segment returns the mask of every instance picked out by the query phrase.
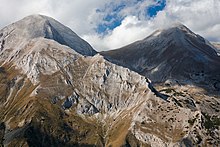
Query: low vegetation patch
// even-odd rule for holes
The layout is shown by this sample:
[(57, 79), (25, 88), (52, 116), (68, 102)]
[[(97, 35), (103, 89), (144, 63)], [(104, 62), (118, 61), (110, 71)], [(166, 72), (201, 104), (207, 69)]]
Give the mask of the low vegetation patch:
[(209, 130), (210, 129), (214, 129), (219, 127), (220, 125), (220, 118), (219, 118), (216, 116), (211, 116), (205, 113), (203, 114), (205, 118), (204, 124), (205, 128)]
[(161, 92), (170, 93), (175, 92), (175, 90), (171, 88), (166, 88), (168, 89), (163, 89), (159, 91)]
[(196, 118), (188, 120), (188, 123), (192, 126), (193, 126), (196, 120)]

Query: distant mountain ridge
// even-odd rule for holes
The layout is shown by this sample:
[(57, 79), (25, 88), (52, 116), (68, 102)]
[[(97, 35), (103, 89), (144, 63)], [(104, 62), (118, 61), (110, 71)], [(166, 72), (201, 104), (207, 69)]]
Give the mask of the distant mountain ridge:
[[(216, 81), (220, 80), (220, 69), (218, 68), (220, 65), (220, 58), (217, 53), (214, 47), (205, 39), (189, 30), (186, 26), (179, 24), (165, 30), (160, 30), (156, 31), (145, 39), (136, 42), (121, 48), (100, 53), (106, 57), (106, 58), (115, 63), (122, 66), (127, 67), (151, 79), (155, 83), (165, 82), (167, 80), (176, 80), (183, 83), (193, 81), (203, 81), (207, 80), (207, 84), (208, 83), (213, 85)], [(210, 79), (219, 79), (215, 81), (215, 82)]]

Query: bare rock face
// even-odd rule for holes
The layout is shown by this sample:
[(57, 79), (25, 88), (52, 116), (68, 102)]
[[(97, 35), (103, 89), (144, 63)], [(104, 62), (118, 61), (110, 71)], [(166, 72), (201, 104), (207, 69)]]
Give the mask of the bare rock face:
[[(81, 51), (61, 42), (54, 37), (54, 32), (59, 32), (62, 41), (72, 37), (66, 35), (64, 27), (54, 20), (44, 16), (30, 16), (18, 22), (3, 29), (0, 34), (2, 49), (0, 52), (0, 113), (0, 145), (9, 146), (111, 146), (115, 147), (122, 146), (156, 146), (154, 147), (177, 146), (214, 145), (220, 144), (219, 131), (219, 110), (218, 106), (220, 102), (218, 97), (214, 95), (211, 96), (206, 94), (203, 89), (192, 85), (167, 87), (159, 86), (155, 89), (149, 79), (132, 70), (112, 63), (106, 60), (102, 55), (86, 56), (88, 52), (87, 43), (83, 47), (83, 41), (81, 47), (86, 50)], [(42, 24), (46, 25), (46, 36), (45, 31), (41, 29)], [(27, 28), (18, 24), (24, 24), (23, 21), (28, 24)], [(11, 32), (5, 35), (11, 28), (17, 28)], [(55, 30), (47, 26), (48, 21)], [(215, 54), (214, 51), (209, 54)]]
[(4, 28), (0, 31), (0, 37), (1, 39), (0, 44), (0, 49), (3, 49), (5, 43), (7, 48), (14, 47), (17, 49), (24, 46), (22, 45), (27, 43), (25, 42), (28, 41), (32, 39), (41, 37), (44, 38), (50, 39), (56, 41), (61, 44), (64, 45), (68, 46), (77, 52), (83, 55), (90, 56), (94, 55), (97, 53), (96, 52), (87, 42), (82, 39), (75, 33), (70, 29), (52, 18), (46, 16), (40, 15), (30, 15), (32, 16), (28, 16), (23, 19), (12, 24)]

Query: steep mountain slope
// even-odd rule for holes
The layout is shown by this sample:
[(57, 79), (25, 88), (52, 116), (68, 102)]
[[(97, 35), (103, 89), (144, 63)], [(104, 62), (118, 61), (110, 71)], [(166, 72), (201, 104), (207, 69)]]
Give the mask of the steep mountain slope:
[[(220, 79), (220, 69), (218, 68), (220, 65), (220, 58), (217, 54), (213, 46), (206, 40), (200, 36), (195, 34), (186, 27), (180, 24), (178, 24), (168, 29), (155, 31), (152, 35), (140, 41), (138, 41), (122, 48), (101, 53), (108, 59), (111, 61), (129, 68), (145, 76), (150, 78), (154, 83), (159, 83), (164, 82), (168, 80), (173, 81), (175, 80), (183, 84), (197, 83), (206, 81), (207, 85), (213, 87)], [(218, 85), (216, 89), (220, 88)]]
[[(0, 31), (0, 38), (3, 38), (7, 40), (0, 40), (0, 51), (6, 45), (10, 45), (10, 47), (20, 47), (18, 46), (24, 44), (24, 42), (29, 40), (35, 38), (41, 37), (54, 40), (73, 49), (80, 54), (90, 56), (96, 54), (96, 52), (87, 42), (82, 39), (75, 33), (70, 29), (52, 18), (46, 16), (40, 15), (30, 15), (32, 16), (28, 16), (23, 19), (8, 26), (4, 28)], [(7, 43), (6, 41), (10, 42), (11, 43)]]
[[(193, 94), (194, 87), (182, 89), (162, 89), (169, 92), (169, 97), (165, 100), (158, 96), (153, 88), (149, 79), (135, 72), (107, 61), (99, 54), (92, 56), (84, 56), (74, 49), (61, 44), (55, 40), (56, 36), (52, 38), (48, 39), (44, 36), (36, 37), (21, 37), (14, 32), (7, 35), (3, 35), (1, 37), (3, 44), (0, 53), (0, 141), (0, 145), (11, 146), (109, 146), (117, 147), (120, 146), (147, 146), (160, 147), (171, 146), (215, 145), (220, 144), (219, 132), (220, 118), (220, 111), (218, 107), (220, 103), (219, 98), (207, 96), (201, 91), (195, 91), (197, 98)], [(30, 30), (36, 30), (35, 34), (38, 28), (34, 24)], [(1, 32), (5, 34), (8, 30), (4, 28)], [(33, 19), (37, 18), (33, 15)], [(17, 28), (17, 24), (13, 27)]]

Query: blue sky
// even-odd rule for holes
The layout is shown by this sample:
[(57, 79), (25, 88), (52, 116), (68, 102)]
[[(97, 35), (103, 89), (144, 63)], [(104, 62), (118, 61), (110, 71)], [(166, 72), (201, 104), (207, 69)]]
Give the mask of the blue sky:
[(165, 8), (166, 4), (166, 0), (157, 0), (157, 3), (154, 5), (148, 6), (150, 7), (146, 8), (146, 15), (150, 17), (152, 17), (156, 16), (158, 12), (163, 10)]
[[(112, 12), (107, 14), (107, 15), (103, 17), (103, 22), (97, 25), (96, 32), (100, 34), (104, 34), (104, 36), (107, 32), (112, 30), (117, 27), (121, 25), (121, 23), (126, 16), (122, 16), (120, 15), (120, 11), (121, 11), (127, 7), (127, 6), (126, 2), (123, 2), (113, 7)], [(166, 4), (166, 0), (154, 0), (154, 3), (148, 6), (144, 9), (144, 15), (145, 19), (148, 19), (152, 17), (155, 17), (159, 11), (161, 11), (165, 8)], [(106, 5), (104, 9), (97, 9), (96, 11), (97, 13), (101, 13), (105, 12), (107, 8), (112, 7), (110, 6), (115, 4), (114, 3), (110, 3)], [(138, 3), (143, 2), (143, 0), (135, 0), (134, 3), (134, 5)]]
[(165, 29), (176, 23), (181, 23), (185, 25), (193, 31), (211, 41), (215, 41), (220, 42), (220, 0), (55, 0), (5, 0), (1, 0), (0, 11), (0, 28), (1, 28), (26, 16), (33, 14), (40, 14), (52, 17), (69, 27), (81, 37), (91, 44), (96, 50), (100, 51), (118, 48), (138, 40), (145, 38), (157, 29)]

